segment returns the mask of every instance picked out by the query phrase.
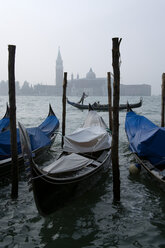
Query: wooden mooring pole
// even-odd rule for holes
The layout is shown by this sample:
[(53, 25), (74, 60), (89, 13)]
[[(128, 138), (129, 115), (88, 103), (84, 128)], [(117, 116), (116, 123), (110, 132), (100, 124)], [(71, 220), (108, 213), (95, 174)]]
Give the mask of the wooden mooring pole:
[(112, 53), (112, 62), (114, 78), (113, 87), (113, 111), (112, 138), (112, 161), (113, 181), (113, 192), (114, 200), (116, 201), (120, 201), (120, 180), (119, 161), (118, 153), (119, 141), (119, 108), (120, 88), (120, 60), (119, 62), (120, 55), (119, 48), (121, 41), (121, 39), (117, 38), (113, 38), (112, 40), (113, 44)]
[(8, 48), (9, 53), (8, 68), (8, 77), (9, 95), (10, 115), (10, 130), (11, 138), (10, 136), (11, 144), (11, 158), (12, 158), (11, 175), (12, 187), (11, 192), (11, 197), (14, 199), (18, 197), (18, 166), (17, 147), (17, 140), (16, 121), (16, 107), (15, 88), (15, 54), (16, 46), (12, 45), (9, 45)]
[(163, 73), (162, 76), (162, 88), (161, 103), (161, 127), (164, 127), (164, 122), (165, 108), (165, 73)]
[(63, 106), (62, 121), (62, 138), (61, 147), (63, 148), (64, 141), (65, 131), (66, 114), (66, 95), (67, 79), (67, 72), (64, 72), (63, 88), (63, 95), (62, 102)]
[(108, 85), (108, 103), (109, 117), (109, 128), (112, 132), (112, 96), (111, 81), (111, 73), (109, 72), (107, 73)]

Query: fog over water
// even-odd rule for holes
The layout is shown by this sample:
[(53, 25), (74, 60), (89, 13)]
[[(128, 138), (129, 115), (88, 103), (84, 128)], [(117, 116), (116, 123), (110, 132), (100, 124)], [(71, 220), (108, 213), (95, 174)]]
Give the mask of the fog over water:
[(121, 83), (126, 84), (142, 84), (144, 83), (152, 85), (152, 94), (160, 94), (161, 86), (161, 76), (165, 69), (164, 63), (165, 45), (164, 14), (165, 4), (164, 0), (107, 0), (78, 0), (80, 1), (72, 0), (47, 0), (23, 0), (8, 0), (4, 1), (0, 0), (0, 33), (1, 37), (0, 50), (0, 80), (7, 80), (8, 76), (8, 44), (16, 45), (16, 80), (22, 84), (26, 80), (32, 84), (41, 83), (55, 85), (55, 64), (59, 45), (61, 51), (64, 67), (64, 71), (68, 71), (68, 79), (73, 74), (79, 73), (80, 77), (84, 77), (91, 66), (97, 77), (106, 77), (107, 71), (112, 71), (112, 38), (117, 37), (122, 38), (120, 49), (121, 53)]

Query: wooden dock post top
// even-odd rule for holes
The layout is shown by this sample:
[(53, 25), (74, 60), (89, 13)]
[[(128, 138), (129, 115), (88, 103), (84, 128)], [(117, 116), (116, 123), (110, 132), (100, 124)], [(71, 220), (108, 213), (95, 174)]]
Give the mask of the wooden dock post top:
[(15, 57), (16, 46), (14, 45), (8, 45), (9, 58), (10, 66), (12, 62), (14, 67), (15, 61), (15, 59), (10, 59), (14, 57)]
[(165, 73), (163, 73), (162, 76), (162, 81), (165, 82)]
[(8, 49), (15, 49), (17, 47), (14, 45), (8, 45)]
[(165, 97), (165, 91), (164, 93), (165, 89), (165, 73), (163, 73), (162, 76), (162, 86), (161, 84), (162, 90), (162, 97)]
[(67, 83), (67, 72), (64, 72), (64, 78), (63, 83), (63, 87), (65, 87)]

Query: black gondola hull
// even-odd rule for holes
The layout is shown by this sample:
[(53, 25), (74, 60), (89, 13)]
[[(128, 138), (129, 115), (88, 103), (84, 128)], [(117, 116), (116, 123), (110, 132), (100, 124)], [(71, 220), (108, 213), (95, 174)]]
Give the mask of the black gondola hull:
[(35, 200), (38, 211), (44, 216), (48, 215), (62, 208), (70, 202), (75, 199), (81, 196), (86, 192), (96, 185), (101, 178), (106, 175), (110, 167), (111, 162), (110, 159), (110, 151), (105, 161), (101, 164), (102, 165), (90, 173), (79, 178), (70, 180), (57, 180), (54, 178), (47, 176), (43, 176), (40, 169), (33, 165), (32, 170), (32, 175), (34, 179), (32, 179), (32, 186)]
[[(93, 109), (93, 110), (100, 111), (109, 111), (109, 105), (107, 104), (94, 104), (96, 103), (92, 104), (91, 105)], [(82, 110), (89, 109), (89, 105), (85, 105), (73, 102), (72, 102), (67, 99), (67, 103), (73, 106), (74, 107), (75, 107)], [(129, 104), (129, 107), (133, 109), (134, 108), (138, 108), (142, 106), (142, 99), (139, 99), (141, 100), (137, 103), (131, 104)], [(120, 104), (119, 106), (119, 110), (126, 110), (128, 108), (128, 104)]]
[[(12, 161), (11, 157), (3, 160), (0, 160), (0, 178), (1, 180), (6, 178), (10, 178), (11, 176), (11, 171)], [(43, 152), (46, 152), (52, 145), (57, 135), (56, 134), (52, 136), (50, 145), (48, 146), (42, 147), (34, 151), (33, 152), (33, 153), (36, 159), (37, 158), (38, 158), (43, 155)], [(19, 154), (18, 157), (18, 166), (19, 172), (23, 171), (25, 167), (24, 164), (24, 160), (22, 154)]]

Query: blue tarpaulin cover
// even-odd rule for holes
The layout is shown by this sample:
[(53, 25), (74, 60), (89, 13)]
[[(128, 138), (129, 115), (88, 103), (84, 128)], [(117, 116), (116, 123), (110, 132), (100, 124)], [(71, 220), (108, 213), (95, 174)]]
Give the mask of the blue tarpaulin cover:
[[(30, 138), (31, 146), (32, 151), (33, 151), (42, 147), (44, 147), (50, 145), (51, 141), (50, 138), (52, 133), (57, 129), (59, 125), (59, 121), (56, 116), (48, 116), (45, 120), (39, 127), (27, 128), (27, 132), (28, 132)], [(7, 131), (1, 132), (0, 133), (0, 160), (11, 157), (11, 153), (10, 134), (10, 130)], [(21, 154), (21, 146), (19, 134), (19, 130), (17, 128), (17, 142), (18, 154)]]
[(159, 127), (157, 126), (145, 117), (144, 116), (138, 115), (135, 112), (131, 111), (129, 112), (128, 112), (126, 116), (125, 127), (126, 132), (130, 146), (131, 150), (139, 156), (141, 157), (145, 157), (145, 159), (149, 160), (153, 165), (164, 164), (165, 164), (165, 144), (164, 146), (165, 140), (165, 128)]
[(59, 121), (57, 117), (53, 115), (50, 116), (49, 115), (41, 125), (39, 125), (39, 127), (49, 138), (50, 136), (59, 126)]
[(0, 121), (0, 132), (1, 132), (10, 125), (9, 118), (10, 117), (5, 117), (7, 118), (2, 118)]
[[(29, 135), (31, 144), (32, 151), (33, 151), (42, 147), (44, 147), (50, 144), (50, 139), (37, 127), (35, 128), (28, 128), (27, 131)], [(11, 151), (10, 136), (10, 132), (9, 130), (1, 133), (0, 134), (0, 160), (3, 159), (7, 158), (11, 156)], [(18, 154), (21, 154), (21, 146), (19, 134), (19, 130), (17, 128), (17, 148)]]

